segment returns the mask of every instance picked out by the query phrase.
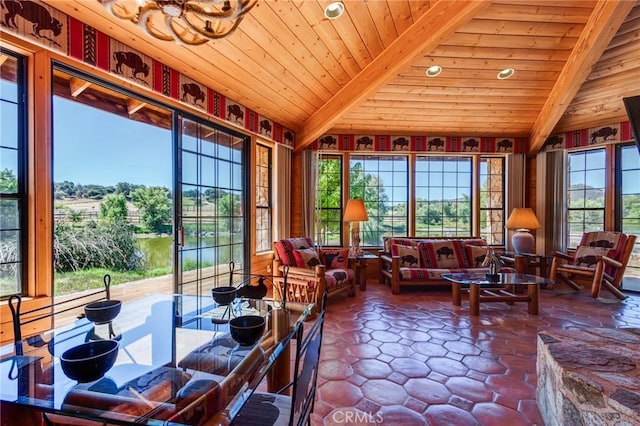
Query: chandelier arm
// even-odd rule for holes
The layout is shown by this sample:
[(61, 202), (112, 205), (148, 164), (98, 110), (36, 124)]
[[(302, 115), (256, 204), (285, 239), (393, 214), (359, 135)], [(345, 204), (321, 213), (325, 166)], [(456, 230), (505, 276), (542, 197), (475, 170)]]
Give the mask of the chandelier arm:
[(150, 14), (156, 11), (160, 11), (161, 7), (154, 2), (150, 3), (146, 3), (138, 8), (138, 13), (130, 20), (138, 25), (145, 17), (148, 22), (150, 19)]
[[(196, 30), (186, 19), (182, 22), (186, 22), (188, 26), (183, 32), (178, 32), (174, 26), (175, 25), (172, 19), (167, 19), (167, 27), (176, 40), (188, 45), (200, 45), (205, 43), (209, 40), (206, 38), (202, 38), (196, 33), (189, 32), (189, 29)], [(185, 37), (185, 33), (192, 36), (190, 39)]]
[(187, 19), (185, 19), (191, 29), (209, 39), (220, 39), (225, 37), (233, 32), (239, 25), (243, 18), (242, 16), (235, 18), (232, 26), (220, 31), (220, 23), (218, 22), (216, 27), (211, 29), (213, 31), (207, 31), (199, 27), (194, 25)]
[(257, 0), (230, 0), (236, 6), (227, 11), (209, 11), (199, 3), (195, 3), (188, 1), (184, 6), (185, 13), (190, 12), (216, 19), (231, 19), (242, 16), (248, 12), (257, 4)]
[[(172, 41), (176, 39), (170, 35), (161, 32), (154, 27), (150, 19), (150, 17), (146, 17), (146, 19), (140, 21), (140, 24), (144, 24), (144, 27), (148, 33), (157, 38), (164, 41)], [(168, 15), (165, 19), (165, 25), (167, 20), (166, 18), (170, 18)]]
[[(229, 6), (229, 10), (209, 10), (206, 4), (218, 4), (218, 0), (145, 0), (143, 4), (131, 10), (119, 0), (98, 0), (111, 14), (119, 18), (128, 20), (138, 25), (155, 38), (165, 41), (174, 41), (188, 45), (200, 45), (205, 43), (209, 40), (224, 38), (236, 30), (246, 13), (256, 5), (258, 0), (226, 0), (223, 9)], [(159, 24), (158, 20), (151, 20), (156, 11), (164, 14), (165, 28), (160, 29), (155, 23)], [(178, 10), (165, 9), (166, 7), (179, 8)], [(204, 22), (204, 26), (200, 23)]]

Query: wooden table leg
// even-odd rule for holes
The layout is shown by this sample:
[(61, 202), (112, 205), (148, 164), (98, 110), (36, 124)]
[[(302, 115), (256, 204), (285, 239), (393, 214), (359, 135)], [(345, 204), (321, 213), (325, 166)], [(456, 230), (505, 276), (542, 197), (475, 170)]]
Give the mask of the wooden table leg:
[(528, 307), (528, 313), (534, 315), (538, 315), (539, 311), (539, 285), (535, 284), (528, 284), (528, 294), (529, 298)]
[(469, 299), (470, 309), (471, 315), (475, 316), (479, 316), (479, 302), (480, 284), (470, 284), (470, 295)]
[(365, 259), (361, 259), (357, 262), (359, 262), (359, 289), (362, 291), (366, 291), (367, 269), (367, 262)]
[(452, 304), (455, 306), (461, 306), (460, 283), (452, 283)]
[[(274, 361), (273, 365), (267, 376), (267, 392), (276, 392), (284, 387), (290, 382), (291, 372), (291, 345), (289, 344), (283, 348), (283, 350), (278, 359)], [(286, 334), (290, 332), (289, 314), (282, 309), (273, 309), (271, 320), (273, 321), (272, 330), (275, 342), (279, 342), (285, 338)], [(289, 389), (284, 394), (290, 394)], [(300, 345), (300, 342), (295, 343)]]

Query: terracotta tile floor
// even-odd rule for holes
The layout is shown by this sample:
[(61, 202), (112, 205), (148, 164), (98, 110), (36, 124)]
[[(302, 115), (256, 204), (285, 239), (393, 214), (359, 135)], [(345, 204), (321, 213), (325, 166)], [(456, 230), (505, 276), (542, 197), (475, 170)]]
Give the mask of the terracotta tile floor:
[[(629, 298), (619, 303), (607, 303), (594, 300), (586, 292), (565, 294), (567, 288), (541, 289), (540, 316), (528, 315), (526, 303), (490, 303), (480, 305), (480, 317), (470, 317), (465, 297), (460, 308), (451, 305), (450, 289), (404, 288), (400, 295), (392, 295), (388, 286), (369, 280), (366, 292), (359, 291), (355, 297), (338, 296), (329, 300), (323, 339), (318, 382), (318, 395), (312, 419), (312, 425), (376, 424), (395, 425), (509, 425), (544, 425), (536, 404), (536, 337), (538, 332), (551, 328), (610, 327), (640, 327), (640, 294), (628, 293)], [(612, 296), (603, 290), (603, 296)]]

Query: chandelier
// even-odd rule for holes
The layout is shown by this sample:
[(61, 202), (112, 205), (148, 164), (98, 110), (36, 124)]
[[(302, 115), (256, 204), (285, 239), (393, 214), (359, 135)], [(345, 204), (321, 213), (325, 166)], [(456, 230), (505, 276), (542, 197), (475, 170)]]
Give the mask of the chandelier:
[(247, 12), (256, 4), (258, 0), (99, 0), (114, 16), (134, 22), (155, 38), (167, 41), (174, 41), (189, 45), (200, 45), (210, 40), (223, 38), (232, 33), (238, 26)]

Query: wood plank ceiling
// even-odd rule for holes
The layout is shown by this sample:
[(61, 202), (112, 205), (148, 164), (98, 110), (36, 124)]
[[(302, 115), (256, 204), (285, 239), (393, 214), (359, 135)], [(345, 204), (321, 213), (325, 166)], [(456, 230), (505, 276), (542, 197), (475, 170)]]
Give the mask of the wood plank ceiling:
[[(153, 39), (134, 24), (111, 16), (97, 0), (44, 0), (52, 6), (170, 66), (201, 83), (297, 132), (296, 150), (302, 149), (324, 133), (451, 135), (511, 137), (530, 137), (534, 154), (554, 131), (580, 128), (608, 120), (627, 120), (620, 95), (640, 94), (640, 2), (620, 0), (500, 0), (492, 1), (458, 0), (345, 0), (346, 12), (340, 19), (328, 20), (322, 13), (329, 0), (260, 0), (231, 37), (191, 47)], [(440, 76), (429, 78), (424, 73), (432, 64), (444, 67)], [(507, 67), (516, 70), (512, 78), (499, 81), (497, 73)], [(594, 66), (605, 50), (601, 64)]]

